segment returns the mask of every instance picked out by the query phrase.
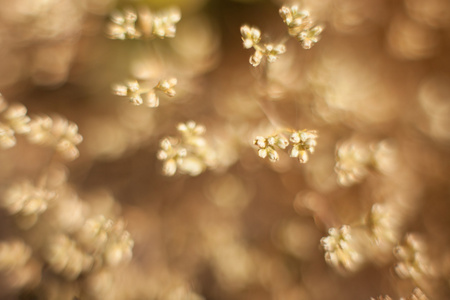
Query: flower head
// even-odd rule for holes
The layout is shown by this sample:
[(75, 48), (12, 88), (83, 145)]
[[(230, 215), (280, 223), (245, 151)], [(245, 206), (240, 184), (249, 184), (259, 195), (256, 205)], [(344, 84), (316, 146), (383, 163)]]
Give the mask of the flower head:
[(273, 135), (266, 138), (261, 136), (257, 136), (254, 140), (254, 145), (259, 146), (258, 155), (262, 158), (268, 157), (270, 161), (274, 162), (279, 160), (279, 155), (276, 150), (276, 148), (285, 149), (289, 144), (288, 140), (281, 135), (277, 134), (278, 135)]
[(248, 49), (252, 48), (256, 51), (251, 56), (249, 61), (251, 65), (255, 67), (259, 65), (264, 57), (266, 57), (268, 62), (273, 62), (277, 59), (279, 55), (285, 53), (286, 49), (284, 44), (270, 44), (272, 43), (265, 44), (261, 44), (261, 33), (259, 29), (255, 27), (250, 27), (247, 25), (243, 25), (241, 28), (241, 32), (243, 43), (244, 48)]
[(259, 29), (255, 27), (251, 27), (247, 25), (243, 25), (240, 30), (241, 30), (242, 39), (243, 41), (243, 45), (245, 49), (249, 49), (253, 47), (259, 43), (261, 39), (261, 33)]
[(163, 174), (169, 176), (174, 175), (177, 171), (194, 176), (198, 175), (203, 172), (206, 168), (211, 167), (215, 164), (215, 156), (214, 152), (209, 146), (207, 141), (203, 136), (206, 130), (204, 126), (192, 121), (187, 122), (178, 124), (177, 129), (181, 136), (179, 137), (167, 137), (161, 140), (160, 145), (160, 149), (157, 154), (157, 158), (163, 161)]
[(297, 157), (300, 163), (305, 163), (308, 161), (309, 157), (307, 152), (313, 153), (317, 144), (316, 140), (318, 136), (316, 131), (312, 130), (303, 130), (301, 131), (297, 131), (292, 133), (290, 137), (290, 141), (291, 141), (293, 145), (290, 154), (291, 157)]
[(310, 13), (304, 10), (300, 10), (298, 6), (296, 5), (291, 7), (283, 6), (279, 11), (279, 13), (284, 22), (288, 27), (288, 31), (289, 35), (296, 38), (302, 45), (303, 49), (311, 49), (312, 46), (319, 41), (321, 32), (323, 31), (323, 26), (318, 25), (314, 27), (314, 24), (310, 17)]

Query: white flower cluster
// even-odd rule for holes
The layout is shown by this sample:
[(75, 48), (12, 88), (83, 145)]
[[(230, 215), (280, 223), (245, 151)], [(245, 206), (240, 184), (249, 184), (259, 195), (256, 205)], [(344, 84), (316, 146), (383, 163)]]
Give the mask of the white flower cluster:
[(168, 79), (164, 79), (158, 82), (155, 86), (151, 88), (141, 84), (136, 80), (130, 80), (122, 84), (115, 84), (112, 89), (113, 89), (113, 93), (119, 96), (124, 96), (128, 97), (131, 103), (135, 105), (141, 105), (143, 104), (148, 107), (159, 107), (159, 98), (156, 91), (159, 91), (170, 97), (172, 97), (176, 95), (174, 88), (177, 83), (177, 78), (170, 78)]
[(284, 137), (278, 134), (277, 135), (273, 135), (266, 138), (261, 136), (257, 136), (254, 141), (254, 144), (259, 147), (258, 154), (261, 158), (268, 157), (270, 161), (274, 162), (279, 160), (279, 155), (276, 150), (276, 147), (281, 149), (285, 149), (289, 145), (289, 141)]
[(41, 280), (40, 275), (41, 270), (37, 267), (39, 266), (33, 255), (31, 247), (22, 240), (18, 238), (0, 242), (0, 273), (2, 277), (3, 284), (8, 287), (13, 289), (28, 288)]
[(282, 18), (284, 22), (288, 27), (288, 31), (290, 36), (295, 37), (298, 41), (302, 43), (302, 47), (305, 49), (311, 49), (312, 46), (319, 41), (320, 35), (323, 31), (323, 27), (319, 25), (315, 26), (312, 20), (311, 20), (309, 12), (304, 10), (299, 9), (298, 5), (293, 5), (295, 6), (289, 7), (283, 6), (279, 11), (279, 13)]
[(113, 12), (110, 17), (111, 22), (108, 24), (107, 31), (109, 38), (122, 40), (129, 39), (152, 39), (156, 37), (161, 39), (166, 38), (171, 38), (175, 37), (176, 31), (176, 24), (181, 20), (181, 13), (179, 9), (175, 7), (173, 7), (154, 13), (147, 8), (142, 8), (137, 11), (132, 8), (127, 8), (122, 11), (124, 12), (118, 11)]
[(268, 157), (270, 161), (274, 162), (279, 160), (279, 155), (275, 148), (278, 148), (283, 150), (288, 147), (291, 142), (292, 146), (290, 153), (290, 157), (296, 157), (300, 163), (306, 163), (309, 158), (308, 152), (313, 153), (317, 144), (316, 140), (318, 136), (316, 131), (312, 130), (303, 130), (299, 131), (290, 132), (290, 136), (289, 140), (281, 134), (277, 134), (267, 137), (257, 136), (253, 143), (259, 148), (258, 155), (262, 158)]
[(292, 133), (290, 137), (290, 141), (293, 145), (289, 156), (298, 158), (300, 163), (306, 163), (309, 159), (308, 153), (314, 153), (317, 142), (316, 140), (318, 136), (316, 130), (303, 130)]
[(30, 132), (30, 128), (29, 124), (30, 120), (29, 116), (27, 115), (27, 111), (26, 107), (21, 104), (15, 104), (9, 105), (0, 93), (0, 111), (1, 115), (0, 126), (0, 147), (4, 149), (10, 148), (16, 145), (16, 134), (26, 134)]
[(31, 129), (28, 135), (30, 142), (41, 145), (53, 147), (67, 160), (73, 160), (79, 156), (79, 152), (77, 145), (81, 143), (83, 139), (81, 135), (78, 132), (78, 126), (74, 123), (61, 116), (56, 115), (52, 117), (44, 115), (33, 117), (30, 123), (30, 127)]
[(340, 229), (334, 228), (330, 228), (328, 232), (328, 236), (321, 239), (320, 241), (325, 251), (325, 258), (326, 262), (334, 267), (338, 270), (349, 271), (353, 271), (358, 269), (363, 261), (363, 258), (357, 250), (354, 244), (355, 239), (352, 236), (351, 227), (347, 225), (343, 225)]
[(255, 27), (251, 27), (247, 25), (243, 25), (240, 29), (242, 37), (243, 43), (244, 48), (248, 49), (252, 48), (256, 51), (250, 58), (250, 64), (255, 67), (259, 65), (264, 57), (266, 57), (268, 62), (272, 62), (276, 61), (279, 55), (285, 53), (286, 49), (284, 44), (261, 44), (261, 33), (259, 29)]
[(0, 94), (0, 111), (1, 115), (0, 124), (0, 147), (6, 149), (15, 146), (16, 142), (15, 134), (21, 134), (26, 136), (29, 142), (46, 146), (54, 147), (65, 159), (72, 160), (79, 156), (79, 152), (76, 146), (82, 141), (82, 137), (78, 132), (78, 126), (75, 124), (60, 116), (49, 117), (45, 115), (37, 116), (30, 118), (27, 114), (27, 108), (21, 104), (13, 104), (9, 105)]
[(189, 121), (186, 123), (181, 123), (176, 127), (181, 136), (179, 137), (167, 137), (161, 140), (160, 145), (161, 149), (157, 155), (157, 159), (164, 161), (163, 166), (163, 174), (169, 176), (173, 176), (178, 169), (182, 173), (194, 176), (198, 175), (208, 168), (215, 165), (215, 153), (209, 146), (206, 140), (203, 136), (205, 132), (205, 127), (197, 124), (193, 121)]

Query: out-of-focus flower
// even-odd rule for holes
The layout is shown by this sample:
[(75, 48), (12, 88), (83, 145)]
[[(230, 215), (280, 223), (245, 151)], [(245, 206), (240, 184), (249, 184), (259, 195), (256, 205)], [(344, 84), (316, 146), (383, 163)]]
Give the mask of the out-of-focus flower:
[(30, 127), (29, 125), (30, 119), (27, 115), (27, 110), (25, 106), (21, 104), (11, 104), (3, 114), (3, 116), (7, 121), (11, 128), (16, 132), (20, 134), (24, 134), (29, 132), (30, 131)]
[(46, 248), (44, 251), (44, 257), (53, 272), (60, 274), (69, 280), (75, 280), (81, 273), (89, 271), (93, 265), (93, 257), (84, 252), (74, 240), (63, 234), (60, 234), (50, 239)]
[(0, 123), (0, 148), (7, 149), (13, 147), (16, 143), (16, 134), (25, 134), (29, 133), (30, 129), (30, 124), (29, 126), (30, 119), (27, 113), (27, 109), (24, 105), (16, 103), (9, 105), (0, 93), (0, 111), (3, 120)]
[(56, 196), (55, 192), (35, 185), (28, 181), (24, 181), (11, 185), (5, 192), (2, 198), (2, 206), (6, 208), (11, 215), (23, 216), (29, 219), (28, 226), (29, 227), (35, 224), (39, 216), (47, 210), (50, 201), (52, 201)]
[(14, 130), (10, 127), (5, 124), (0, 123), (0, 145), (3, 149), (7, 149), (13, 147), (16, 143), (16, 139), (14, 135)]
[(368, 225), (375, 240), (377, 245), (387, 244), (389, 249), (390, 249), (389, 245), (392, 246), (399, 241), (400, 227), (400, 223), (401, 221), (398, 215), (395, 214), (395, 206), (390, 206), (387, 204), (379, 204), (377, 203), (372, 206), (368, 219)]
[(336, 151), (336, 163), (335, 170), (338, 176), (338, 182), (342, 185), (349, 186), (362, 181), (367, 175), (369, 171), (370, 156), (370, 152), (368, 148), (360, 142), (347, 141), (339, 145)]
[(82, 136), (78, 133), (78, 126), (74, 123), (69, 121), (63, 117), (57, 115), (52, 117), (43, 115), (34, 117), (33, 118), (30, 123), (30, 131), (27, 136), (30, 142), (41, 145), (53, 147), (66, 159), (71, 160), (75, 159), (79, 156), (79, 152), (77, 146), (83, 140)]
[(107, 31), (108, 36), (112, 39), (118, 39), (122, 40), (129, 39), (151, 39), (156, 37), (161, 39), (166, 38), (171, 38), (175, 37), (176, 31), (176, 24), (181, 20), (181, 11), (176, 7), (172, 7), (167, 9), (159, 11), (155, 13), (151, 12), (148, 8), (141, 8), (137, 11), (132, 8), (128, 8), (123, 11), (116, 11), (111, 14), (111, 22), (108, 26)]
[(371, 300), (392, 300), (392, 298), (390, 296), (386, 295), (384, 296), (379, 296), (375, 298), (371, 297)]
[(325, 251), (325, 259), (327, 263), (334, 267), (339, 271), (356, 271), (361, 265), (364, 260), (362, 255), (356, 250), (351, 230), (351, 226), (345, 225), (339, 229), (335, 228), (330, 228), (328, 232), (328, 236), (321, 239), (321, 244)]
[(427, 247), (424, 241), (418, 236), (414, 234), (408, 234), (405, 239), (404, 243), (398, 246), (394, 250), (394, 254), (398, 261), (397, 265), (395, 267), (395, 271), (400, 278), (410, 278), (417, 282), (421, 282), (432, 279), (435, 275), (435, 269), (427, 256)]
[[(423, 293), (421, 289), (416, 287), (413, 291), (409, 297), (405, 298), (400, 298), (400, 300), (428, 300), (428, 297)], [(387, 296), (379, 296), (376, 298), (371, 298), (371, 300), (393, 300), (390, 296), (386, 295)]]
[(122, 262), (126, 262), (130, 260), (132, 256), (132, 249), (134, 245), (134, 242), (131, 238), (129, 233), (125, 230), (123, 221), (114, 222), (113, 220), (105, 218), (103, 215), (101, 215), (88, 219), (77, 234), (77, 240), (83, 247), (83, 249), (95, 257), (102, 254), (102, 259), (106, 265), (112, 266), (116, 266)]
[(391, 142), (384, 140), (376, 143), (366, 144), (363, 141), (355, 139), (356, 140), (348, 140), (338, 145), (336, 152), (336, 161), (335, 170), (338, 176), (338, 182), (344, 186), (350, 186), (354, 184), (359, 183), (364, 180), (371, 170), (377, 171), (385, 175), (392, 174), (396, 169), (398, 165), (398, 159), (397, 152), (394, 146)]
[(12, 240), (14, 241), (2, 242), (0, 244), (0, 271), (10, 271), (17, 268), (23, 267), (31, 257), (32, 249), (22, 241), (18, 240)]
[(131, 39), (140, 38), (141, 34), (136, 28), (137, 14), (135, 10), (130, 8), (126, 8), (123, 12), (118, 11), (114, 11), (110, 16), (111, 22), (108, 27), (108, 34), (110, 38), (115, 39), (119, 39), (123, 40), (129, 38), (127, 39)]
[(420, 288), (416, 287), (413, 291), (411, 295), (406, 299), (408, 300), (429, 300), (429, 299)]

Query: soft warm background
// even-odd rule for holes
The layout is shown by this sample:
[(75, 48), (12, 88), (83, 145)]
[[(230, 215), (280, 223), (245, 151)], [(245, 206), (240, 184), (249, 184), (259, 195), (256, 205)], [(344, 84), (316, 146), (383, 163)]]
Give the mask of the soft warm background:
[[(48, 168), (65, 168), (66, 183), (83, 207), (82, 219), (98, 214), (124, 223), (134, 242), (132, 259), (119, 265), (83, 272), (72, 279), (50, 268), (46, 240), (61, 229), (52, 225), (57, 216), (51, 209), (39, 216), (38, 229), (23, 229), (5, 208), (0, 211), (0, 239), (1, 299), (81, 299), (334, 300), (367, 300), (383, 295), (407, 298), (417, 286), (431, 299), (450, 299), (450, 2), (446, 0), (332, 0), (299, 2), (324, 29), (320, 42), (308, 51), (292, 38), (286, 44), (286, 53), (270, 66), (267, 81), (261, 82), (260, 70), (247, 63), (251, 52), (243, 48), (239, 28), (244, 24), (258, 26), (268, 40), (277, 41), (286, 35), (286, 27), (278, 13), (283, 1), (179, 0), (175, 1), (53, 0), (0, 0), (0, 91), (8, 103), (20, 102), (27, 107), (29, 116), (58, 114), (77, 124), (84, 141), (79, 145), (80, 157), (68, 163), (47, 147), (34, 145), (19, 136), (16, 147), (0, 151), (0, 183), (3, 191), (19, 180), (37, 181)], [(155, 157), (163, 137), (176, 135), (176, 124), (190, 120), (203, 124), (220, 163), (195, 177), (180, 173), (168, 178), (161, 173), (162, 162)], [(174, 39), (112, 41), (104, 34), (109, 15), (114, 9), (145, 4), (155, 11), (170, 4), (179, 5), (183, 14)], [(254, 136), (267, 135), (281, 128), (318, 130), (317, 150), (305, 165), (283, 153), (276, 164), (259, 158), (252, 143)], [(328, 235), (328, 229), (349, 225), (359, 232), (359, 249), (385, 247), (367, 256), (363, 264), (354, 269), (336, 268), (326, 263), (320, 239)], [(175, 98), (162, 98), (158, 108), (131, 105), (126, 98), (113, 95), (110, 85), (128, 78), (157, 78), (171, 76), (178, 78)], [(390, 235), (387, 245), (363, 245), (365, 220), (375, 203), (390, 205), (395, 220), (390, 219), (381, 235)], [(351, 151), (346, 166), (349, 177), (336, 167), (337, 149), (349, 147), (362, 155), (368, 151), (379, 153), (375, 166), (361, 164)], [(398, 251), (412, 240), (420, 244), (407, 262), (399, 260)], [(21, 254), (4, 246), (13, 241), (27, 245), (27, 260), (20, 265)], [(414, 274), (401, 278), (396, 270), (400, 264), (411, 263)], [(72, 206), (61, 207), (69, 217), (75, 211)]]

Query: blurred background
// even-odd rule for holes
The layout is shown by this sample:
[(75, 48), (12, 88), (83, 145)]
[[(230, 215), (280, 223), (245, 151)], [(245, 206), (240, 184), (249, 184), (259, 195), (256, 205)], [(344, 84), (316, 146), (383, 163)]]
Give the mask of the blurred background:
[[(16, 130), (16, 145), (0, 150), (0, 181), (2, 206), (0, 213), (0, 299), (107, 299), (308, 300), (361, 299), (389, 295), (393, 299), (411, 299), (414, 287), (424, 292), (418, 299), (450, 299), (450, 2), (446, 0), (335, 0), (286, 2), (273, 0), (148, 0), (144, 1), (86, 0), (0, 0), (0, 90), (5, 102), (0, 104), (0, 140), (7, 134), (6, 126)], [(288, 30), (277, 10), (295, 3), (309, 12), (314, 22), (325, 27), (318, 44), (306, 51), (295, 38), (286, 39), (286, 52), (273, 63), (255, 68), (248, 63), (252, 51), (243, 48), (240, 27), (244, 24), (260, 28), (263, 42), (285, 42)], [(192, 120), (206, 127), (204, 139), (215, 160), (204, 165), (198, 177), (180, 173), (165, 177), (158, 155), (162, 138), (179, 136), (177, 125)], [(174, 38), (110, 40), (107, 30), (112, 12), (147, 7), (154, 13), (171, 6), (179, 7), (181, 14)], [(37, 145), (13, 126), (10, 107), (21, 102), (32, 123), (46, 115), (53, 120), (54, 136), (67, 129), (67, 119), (77, 125), (83, 142), (70, 141), (79, 149), (79, 158), (68, 161), (51, 144)], [(257, 136), (268, 136), (282, 129), (318, 131), (317, 147), (305, 165), (290, 157), (288, 151), (279, 151), (280, 161), (273, 163), (259, 157), (252, 140)], [(161, 96), (159, 107), (134, 106), (127, 98), (114, 95), (111, 87), (130, 78), (153, 84), (169, 76), (177, 78), (175, 97)], [(29, 205), (19, 211), (17, 199)], [(343, 224), (352, 229), (351, 234), (344, 234)]]

